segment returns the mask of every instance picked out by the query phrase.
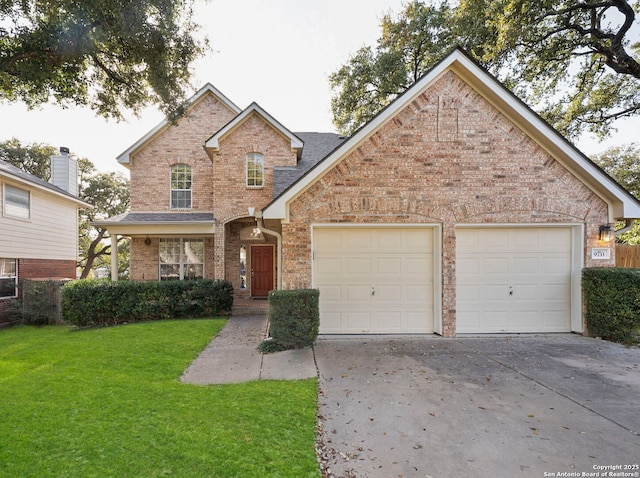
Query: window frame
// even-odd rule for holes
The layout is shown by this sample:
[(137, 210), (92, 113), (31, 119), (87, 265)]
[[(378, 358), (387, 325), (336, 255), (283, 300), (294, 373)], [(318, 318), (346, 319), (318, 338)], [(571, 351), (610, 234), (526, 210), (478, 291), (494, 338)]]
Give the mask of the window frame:
[[(169, 184), (170, 192), (170, 210), (191, 210), (193, 206), (193, 169), (189, 164), (183, 163), (176, 163), (170, 166)], [(174, 200), (174, 192), (179, 193), (188, 193), (188, 205), (180, 205), (181, 201), (187, 201), (186, 196), (181, 198), (176, 197)], [(176, 174), (189, 172), (188, 180), (179, 178), (174, 178), (174, 170)], [(181, 185), (185, 186), (188, 181), (188, 187), (177, 187), (178, 183), (174, 186), (174, 181), (186, 183)]]
[[(18, 295), (18, 260), (9, 258), (0, 258), (0, 282), (9, 280), (13, 280), (13, 295), (1, 295), (0, 296), (0, 300), (16, 298)], [(13, 264), (11, 268), (12, 275), (9, 275), (6, 271), (6, 264), (12, 262)], [(1, 293), (3, 287), (0, 287), (0, 295)]]
[[(198, 237), (164, 237), (159, 239), (158, 256), (158, 281), (175, 280), (197, 280), (205, 278), (205, 243), (204, 238)], [(190, 253), (186, 249), (188, 243), (196, 243), (201, 244), (199, 262), (189, 260)], [(168, 255), (178, 256), (177, 262), (164, 261), (162, 256), (163, 252)], [(189, 277), (188, 267), (193, 265), (196, 272), (201, 271), (198, 277)], [(175, 277), (168, 277), (169, 273), (163, 272), (163, 266), (168, 266), (173, 268)], [(173, 250), (163, 250), (163, 244), (171, 245)], [(165, 267), (165, 271), (170, 270)]]
[[(264, 154), (257, 152), (251, 152), (246, 155), (245, 162), (245, 184), (248, 189), (259, 189), (264, 188)], [(253, 181), (253, 185), (249, 183)], [(254, 174), (250, 174), (251, 171)], [(258, 179), (260, 180), (258, 185)]]
[[(10, 184), (4, 183), (3, 186), (3, 216), (26, 220), (31, 219), (31, 208), (32, 204), (31, 197), (31, 190), (21, 188)], [(8, 198), (8, 193), (9, 189), (13, 190), (19, 193), (24, 193), (26, 196), (26, 208), (24, 204), (17, 204), (14, 202), (10, 202)], [(13, 213), (13, 210), (26, 211), (26, 215)]]

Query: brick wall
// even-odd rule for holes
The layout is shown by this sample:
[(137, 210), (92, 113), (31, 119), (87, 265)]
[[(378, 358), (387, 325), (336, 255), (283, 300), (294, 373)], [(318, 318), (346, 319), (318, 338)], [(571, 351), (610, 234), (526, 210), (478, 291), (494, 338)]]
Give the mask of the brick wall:
[(76, 279), (76, 261), (64, 260), (23, 259), (19, 259), (18, 266), (19, 281), (25, 279), (55, 278), (60, 279), (64, 278), (69, 279)]
[[(67, 260), (26, 259), (18, 259), (18, 283), (25, 279), (76, 279), (76, 262)], [(11, 303), (12, 299), (0, 299), (0, 323), (7, 319), (7, 310)]]
[(131, 188), (131, 212), (154, 211), (170, 212), (170, 196), (169, 171), (171, 165), (181, 163), (190, 165), (193, 169), (193, 198), (192, 211), (212, 211), (213, 195), (212, 172), (211, 161), (203, 147), (205, 141), (236, 115), (212, 95), (207, 94), (189, 110), (188, 115), (180, 120), (177, 125), (168, 127), (140, 150), (132, 157), (130, 170)]
[[(171, 164), (182, 163), (192, 166), (193, 178), (192, 212), (214, 212), (216, 223), (215, 237), (206, 237), (205, 275), (210, 278), (225, 279), (237, 282), (239, 239), (229, 232), (229, 226), (234, 220), (246, 218), (248, 206), (260, 209), (271, 201), (273, 192), (273, 172), (275, 166), (291, 166), (296, 164), (296, 155), (291, 148), (290, 140), (281, 135), (258, 114), (251, 115), (220, 140), (220, 149), (211, 160), (204, 150), (204, 142), (232, 119), (235, 115), (211, 95), (207, 95), (191, 109), (187, 117), (180, 120), (177, 125), (166, 129), (133, 156), (131, 167), (131, 211), (136, 212), (170, 212), (169, 172)], [(152, 243), (148, 246), (143, 243), (147, 236), (132, 237), (131, 248), (131, 277), (135, 280), (158, 280), (158, 239), (152, 237)], [(246, 188), (246, 155), (251, 152), (258, 152), (264, 155), (264, 186), (260, 188)]]
[[(291, 149), (291, 141), (278, 133), (259, 114), (252, 114), (240, 126), (221, 139), (220, 144), (220, 150), (214, 157), (213, 171), (214, 207), (217, 219), (224, 223), (239, 217), (246, 216), (248, 207), (262, 208), (271, 201), (273, 192), (273, 172), (275, 166), (291, 166), (296, 164), (296, 154)], [(246, 165), (246, 154), (256, 151), (264, 156), (264, 188), (247, 188), (245, 171)]]
[[(159, 238), (151, 237), (149, 245), (145, 244), (145, 238), (141, 237), (136, 237), (131, 239), (131, 263), (130, 267), (132, 280), (159, 280)], [(204, 237), (205, 252), (205, 263), (204, 272), (205, 278), (211, 279), (215, 279), (214, 242), (213, 237)]]
[(283, 288), (309, 287), (311, 283), (310, 224), (315, 223), (436, 223), (442, 224), (442, 291), (444, 336), (455, 333), (455, 248), (456, 244), (455, 225), (461, 223), (579, 223), (585, 225), (585, 265), (614, 265), (616, 260), (594, 264), (586, 252), (597, 246), (598, 226), (608, 222), (606, 204), (568, 171), (453, 73), (449, 72), (402, 110), (290, 205), (290, 224), (283, 224)]

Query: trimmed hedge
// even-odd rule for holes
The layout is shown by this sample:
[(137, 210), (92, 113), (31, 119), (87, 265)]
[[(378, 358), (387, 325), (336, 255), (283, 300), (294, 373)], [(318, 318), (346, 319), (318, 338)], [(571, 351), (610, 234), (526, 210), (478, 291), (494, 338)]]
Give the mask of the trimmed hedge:
[(270, 291), (268, 296), (269, 304), (269, 311), (270, 333), (272, 340), (267, 340), (260, 345), (260, 349), (264, 352), (289, 349), (298, 349), (313, 345), (318, 335), (319, 325), (319, 289), (301, 289), (299, 290), (278, 290)]
[(110, 325), (119, 323), (149, 320), (203, 317), (230, 311), (233, 303), (233, 288), (229, 282), (208, 280), (148, 282), (130, 281), (113, 282), (105, 280), (85, 280), (72, 281), (65, 285), (62, 292), (62, 314), (63, 320), (78, 326), (99, 325)]
[(640, 327), (640, 270), (623, 268), (585, 268), (582, 273), (582, 284), (587, 330), (590, 335), (602, 337), (609, 340), (625, 343), (633, 343), (636, 339), (637, 332)]

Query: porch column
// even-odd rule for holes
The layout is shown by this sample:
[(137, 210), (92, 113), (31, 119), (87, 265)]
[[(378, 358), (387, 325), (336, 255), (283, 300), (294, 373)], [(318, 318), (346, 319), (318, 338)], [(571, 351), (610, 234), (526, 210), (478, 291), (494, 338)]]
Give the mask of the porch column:
[(216, 222), (214, 238), (214, 262), (215, 266), (214, 275), (214, 279), (221, 280), (225, 280), (225, 235), (226, 229), (225, 224)]
[(118, 279), (118, 258), (117, 239), (117, 235), (110, 232), (111, 250), (111, 280), (117, 283)]

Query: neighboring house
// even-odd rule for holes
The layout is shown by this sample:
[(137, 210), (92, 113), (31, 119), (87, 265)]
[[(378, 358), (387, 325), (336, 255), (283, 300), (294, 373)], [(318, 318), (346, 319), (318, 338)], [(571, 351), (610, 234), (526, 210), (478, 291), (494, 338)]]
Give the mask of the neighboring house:
[(193, 97), (188, 115), (174, 125), (162, 123), (117, 158), (131, 170), (131, 212), (100, 223), (113, 235), (131, 236), (131, 274), (134, 281), (208, 277), (230, 280), (238, 297), (262, 297), (271, 289), (320, 288), (321, 333), (436, 333), (451, 337), (457, 333), (584, 332), (580, 280), (582, 267), (615, 265), (614, 243), (605, 237), (615, 220), (640, 218), (640, 203), (460, 50), (455, 50), (353, 136), (345, 139), (333, 134), (292, 133), (255, 103), (242, 111), (209, 84)]
[(57, 278), (75, 279), (78, 253), (78, 208), (90, 206), (77, 198), (77, 166), (75, 160), (68, 157), (68, 150), (61, 148), (64, 152), (52, 158), (52, 184), (0, 160), (0, 322), (6, 319), (6, 312), (12, 300), (19, 296), (19, 284), (24, 279)]

